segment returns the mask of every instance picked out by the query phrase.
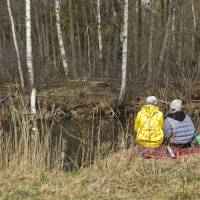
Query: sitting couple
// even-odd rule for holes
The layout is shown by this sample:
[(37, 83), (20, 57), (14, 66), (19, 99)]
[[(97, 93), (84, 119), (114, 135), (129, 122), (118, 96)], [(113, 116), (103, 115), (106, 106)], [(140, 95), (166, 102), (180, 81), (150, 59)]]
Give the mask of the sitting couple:
[(134, 130), (136, 134), (136, 140), (137, 144), (142, 145), (140, 146), (154, 148), (161, 146), (165, 138), (166, 141), (175, 146), (182, 147), (186, 147), (190, 146), (195, 136), (195, 130), (194, 125), (192, 121), (188, 115), (182, 110), (182, 101), (177, 99), (173, 100), (170, 105), (170, 109), (165, 120), (163, 119), (163, 115), (161, 111), (159, 111), (159, 107), (157, 105), (157, 100), (155, 96), (149, 96), (146, 100), (146, 105), (144, 105), (137, 115), (134, 126)]

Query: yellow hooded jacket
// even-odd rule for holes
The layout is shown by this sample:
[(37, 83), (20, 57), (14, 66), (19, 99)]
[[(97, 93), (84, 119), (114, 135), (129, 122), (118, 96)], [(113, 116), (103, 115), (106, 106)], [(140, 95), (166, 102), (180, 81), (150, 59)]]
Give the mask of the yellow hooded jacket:
[(163, 127), (163, 115), (162, 113), (157, 106), (153, 105), (146, 105), (144, 106), (143, 106), (140, 112), (138, 112), (135, 122), (134, 129), (137, 135), (136, 136), (136, 142), (139, 144), (144, 146), (145, 147), (149, 147), (154, 148), (152, 147), (157, 147), (161, 146), (164, 138), (164, 134), (162, 129)]

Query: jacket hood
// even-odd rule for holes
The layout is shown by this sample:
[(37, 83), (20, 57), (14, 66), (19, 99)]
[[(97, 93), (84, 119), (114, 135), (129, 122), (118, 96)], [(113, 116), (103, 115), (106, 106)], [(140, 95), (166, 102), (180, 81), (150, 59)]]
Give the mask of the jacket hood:
[(148, 117), (152, 117), (153, 116), (159, 112), (159, 110), (158, 106), (152, 105), (144, 105), (141, 110), (141, 111), (144, 115)]
[(178, 111), (174, 113), (171, 113), (167, 114), (167, 118), (168, 117), (181, 122), (184, 121), (185, 117), (186, 119), (186, 114), (182, 111)]

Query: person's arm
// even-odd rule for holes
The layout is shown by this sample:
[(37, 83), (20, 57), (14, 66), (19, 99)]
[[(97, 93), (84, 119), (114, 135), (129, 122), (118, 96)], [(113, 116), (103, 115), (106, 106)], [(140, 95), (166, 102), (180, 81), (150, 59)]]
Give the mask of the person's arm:
[(136, 117), (135, 121), (134, 128), (133, 128), (135, 133), (138, 133), (138, 129), (140, 125), (140, 112), (139, 112)]

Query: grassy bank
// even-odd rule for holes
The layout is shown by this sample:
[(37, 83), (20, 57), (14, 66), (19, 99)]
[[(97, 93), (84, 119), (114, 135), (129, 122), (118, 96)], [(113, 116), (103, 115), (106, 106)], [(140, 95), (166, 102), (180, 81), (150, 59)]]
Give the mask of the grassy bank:
[(198, 199), (200, 195), (199, 185), (200, 177), (199, 163), (200, 159), (199, 157), (190, 157), (174, 160), (167, 161), (142, 159), (141, 157), (135, 157), (133, 153), (129, 150), (124, 152), (112, 154), (106, 159), (97, 163), (90, 167), (74, 172), (69, 173), (54, 171), (49, 172), (43, 169), (35, 168), (20, 167), (15, 169), (4, 170), (0, 172), (0, 199), (18, 200), (27, 199), (94, 199), (172, 199)]
[[(67, 94), (62, 97), (57, 94), (58, 90), (46, 92), (39, 97), (39, 107), (37, 116), (32, 116), (26, 102), (21, 96), (17, 96), (13, 104), (8, 108), (2, 109), (0, 124), (1, 128), (0, 133), (0, 200), (32, 200), (83, 199), (154, 199), (199, 199), (200, 194), (199, 189), (200, 174), (199, 165), (200, 157), (190, 157), (166, 161), (163, 160), (145, 159), (135, 155), (130, 149), (115, 153), (106, 154), (111, 151), (110, 145), (111, 141), (114, 142), (114, 133), (128, 132), (128, 130), (123, 130), (117, 115), (109, 105), (112, 105), (114, 95), (109, 96), (110, 91), (107, 92), (100, 102), (94, 103), (100, 93), (97, 91), (86, 94), (83, 92), (79, 94), (73, 93), (74, 97), (68, 98)], [(196, 104), (190, 107), (194, 115), (194, 121), (199, 125), (199, 110)], [(65, 169), (77, 169), (81, 166), (89, 166), (69, 173), (58, 170), (67, 165), (72, 166)], [(101, 155), (107, 156), (107, 158), (93, 164), (93, 159)], [(140, 103), (138, 102), (131, 111), (136, 110)], [(75, 105), (73, 105), (75, 99), (79, 99)], [(121, 148), (120, 140), (116, 142)], [(75, 147), (75, 140), (79, 141)], [(95, 99), (89, 98), (90, 94)], [(110, 98), (107, 102), (107, 94)], [(110, 104), (104, 104), (105, 101)], [(48, 98), (48, 102), (44, 97)], [(85, 100), (90, 99), (90, 102)]]

